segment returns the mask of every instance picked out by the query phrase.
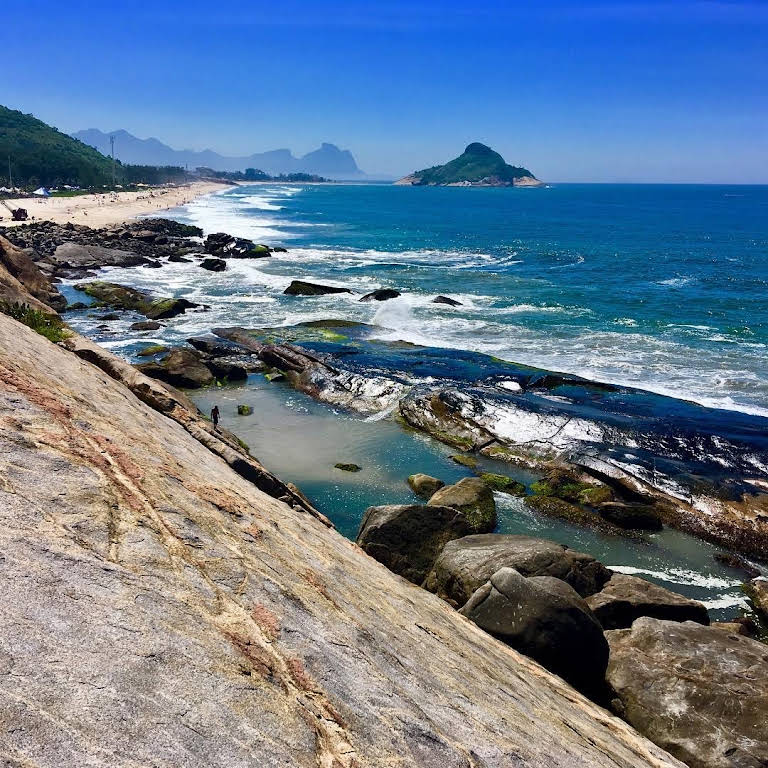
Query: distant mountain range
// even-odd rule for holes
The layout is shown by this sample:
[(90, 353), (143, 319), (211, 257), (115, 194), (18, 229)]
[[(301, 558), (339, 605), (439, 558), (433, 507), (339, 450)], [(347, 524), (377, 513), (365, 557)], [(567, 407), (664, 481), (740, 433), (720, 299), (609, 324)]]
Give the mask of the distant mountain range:
[(272, 175), (287, 174), (300, 172), (319, 175), (328, 178), (345, 180), (362, 178), (366, 175), (359, 169), (351, 152), (347, 150), (342, 150), (333, 144), (323, 143), (320, 148), (298, 158), (288, 149), (279, 149), (242, 157), (223, 156), (211, 150), (198, 151), (174, 149), (154, 138), (140, 139), (123, 130), (106, 133), (96, 129), (88, 129), (71, 134), (77, 139), (106, 155), (110, 155), (110, 136), (115, 138), (115, 157), (125, 163), (143, 165), (188, 167), (191, 171), (198, 167), (206, 167), (218, 171), (243, 171), (247, 168), (254, 168)]

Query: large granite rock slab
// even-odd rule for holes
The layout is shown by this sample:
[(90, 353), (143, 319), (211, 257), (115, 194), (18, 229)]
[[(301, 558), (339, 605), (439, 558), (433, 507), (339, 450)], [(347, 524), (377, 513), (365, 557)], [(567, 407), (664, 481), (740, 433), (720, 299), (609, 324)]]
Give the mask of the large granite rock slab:
[(481, 534), (467, 536), (447, 543), (425, 581), (425, 587), (455, 605), (460, 606), (466, 602), (475, 590), (491, 578), (494, 573), (504, 567), (512, 567), (524, 576), (553, 576), (568, 583), (583, 597), (598, 592), (610, 577), (610, 572), (592, 556), (572, 550), (558, 543), (533, 537), (501, 534)]
[(550, 577), (527, 579), (512, 568), (502, 568), (474, 593), (460, 612), (488, 632), (538, 662), (588, 695), (598, 695), (603, 691), (605, 671), (608, 661), (608, 646), (599, 623), (575, 590), (564, 582)]
[(400, 579), (312, 515), (259, 491), (257, 464), (183, 405), (184, 399), (94, 344), (75, 336), (67, 342), (77, 355), (0, 315), (0, 697), (0, 754), (7, 765), (41, 768), (164, 766), (250, 768), (254, 766), (404, 768), (412, 766), (455, 768), (681, 768), (676, 760), (539, 666), (488, 636), (432, 595)]
[(415, 504), (411, 505), (387, 505), (368, 508), (362, 518), (356, 540), (364, 551), (394, 572), (417, 584), (421, 584), (447, 541), (464, 536), (472, 529), (465, 515), (453, 507)]
[(635, 576), (618, 573), (613, 573), (610, 580), (606, 583), (601, 591), (587, 598), (587, 603), (606, 630), (630, 627), (637, 617), (645, 616), (674, 621), (693, 621), (705, 625), (710, 624), (706, 607), (702, 603), (687, 598), (646, 580)]
[(134, 252), (120, 249), (108, 248), (95, 245), (89, 245), (72, 242), (65, 242), (58, 246), (49, 258), (50, 262), (58, 268), (64, 268), (80, 270), (94, 269), (107, 266), (126, 267), (136, 266), (147, 263), (148, 259)]
[(644, 617), (634, 622), (631, 629), (615, 630), (605, 633), (611, 648), (607, 677), (618, 698), (618, 706), (624, 717), (643, 734), (693, 768), (759, 768), (768, 762), (768, 646), (755, 640), (691, 622), (679, 623)]

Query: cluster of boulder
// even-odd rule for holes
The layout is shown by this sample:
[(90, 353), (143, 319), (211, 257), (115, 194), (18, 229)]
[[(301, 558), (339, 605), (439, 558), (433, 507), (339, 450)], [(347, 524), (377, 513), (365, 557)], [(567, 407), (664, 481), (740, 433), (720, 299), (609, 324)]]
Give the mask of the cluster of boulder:
[(154, 218), (111, 225), (98, 229), (70, 223), (62, 225), (47, 221), (35, 222), (6, 230), (2, 233), (18, 247), (26, 251), (42, 272), (51, 279), (94, 277), (94, 270), (107, 266), (124, 267), (141, 266), (159, 268), (169, 263), (198, 261), (200, 267), (213, 271), (223, 271), (227, 258), (263, 258), (277, 252), (285, 252), (285, 248), (273, 247), (223, 233), (212, 233), (203, 241), (203, 231), (198, 227), (160, 218)]
[[(768, 646), (742, 635), (742, 624), (711, 624), (705, 605), (638, 577), (611, 571), (593, 557), (552, 541), (527, 536), (495, 534), (496, 516), (491, 488), (482, 478), (472, 476), (447, 487), (440, 480), (419, 473), (408, 478), (409, 485), (427, 503), (372, 507), (365, 511), (356, 540), (363, 550), (391, 570), (443, 599), (483, 630), (548, 669), (597, 702), (613, 710), (649, 738), (694, 768), (766, 765), (768, 745)], [(753, 600), (768, 600), (768, 580), (756, 579)]]
[[(292, 296), (314, 296), (340, 294), (353, 294), (350, 289), (337, 286), (331, 286), (293, 279), (283, 293)], [(375, 301), (380, 302), (397, 298), (402, 295), (400, 291), (392, 288), (379, 288), (363, 295), (358, 301), (366, 303)], [(446, 296), (439, 295), (433, 299), (431, 303), (443, 304), (453, 306), (460, 306), (461, 302)]]

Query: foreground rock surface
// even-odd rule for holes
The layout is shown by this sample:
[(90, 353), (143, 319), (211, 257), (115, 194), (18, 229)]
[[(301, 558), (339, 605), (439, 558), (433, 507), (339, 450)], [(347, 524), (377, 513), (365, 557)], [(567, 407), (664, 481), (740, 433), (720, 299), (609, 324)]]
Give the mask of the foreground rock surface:
[(598, 694), (603, 689), (605, 672), (608, 661), (608, 646), (599, 623), (575, 590), (563, 581), (546, 576), (527, 579), (511, 568), (502, 568), (493, 575), (488, 582), (479, 588), (461, 610), (462, 614), (496, 637), (536, 660), (549, 670), (559, 675), (586, 694)]
[(43, 768), (170, 766), (248, 768), (264, 766), (405, 768), (409, 766), (607, 768), (680, 767), (678, 762), (534, 663), (498, 643), (429, 594), (400, 580), (314, 517), (261, 492), (249, 479), (259, 469), (183, 405), (185, 400), (84, 339), (68, 341), (77, 354), (53, 345), (22, 325), (0, 315), (0, 582), (4, 602), (0, 617), (0, 754), (7, 765)]
[(601, 591), (587, 598), (587, 603), (606, 630), (625, 628), (630, 627), (637, 618), (644, 616), (673, 621), (692, 621), (705, 625), (710, 624), (706, 607), (701, 603), (687, 598), (644, 579), (619, 573), (614, 573)]
[(761, 768), (768, 758), (768, 646), (753, 640), (692, 622), (679, 623), (641, 617), (629, 629), (606, 632), (610, 647), (608, 681), (616, 692), (626, 719), (640, 731), (693, 768)]
[(590, 595), (598, 591), (610, 577), (610, 572), (599, 562), (589, 555), (578, 552), (551, 541), (532, 537), (500, 534), (482, 534), (466, 536), (446, 544), (425, 582), (426, 588), (459, 607), (465, 603), (476, 589), (489, 580), (493, 574), (503, 567), (513, 568), (524, 576), (553, 576), (569, 584), (582, 596)]

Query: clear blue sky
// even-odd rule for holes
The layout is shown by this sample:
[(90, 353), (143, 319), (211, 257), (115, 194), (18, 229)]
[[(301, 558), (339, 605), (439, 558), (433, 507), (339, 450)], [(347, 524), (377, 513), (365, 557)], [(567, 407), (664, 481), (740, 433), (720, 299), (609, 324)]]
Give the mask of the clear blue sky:
[(31, 113), (63, 130), (124, 128), (141, 137), (154, 136), (177, 148), (211, 148), (230, 155), (286, 147), (303, 154), (325, 140), (352, 150), (363, 170), (399, 174), (448, 160), (474, 139), (490, 144), (513, 163), (526, 165), (541, 178), (556, 181), (708, 181), (768, 183), (768, 0), (547, 0), (523, 2), (409, 0), (312, 2), (308, 0), (226, 0), (146, 1), (26, 0), (2, 4), (0, 103)]

